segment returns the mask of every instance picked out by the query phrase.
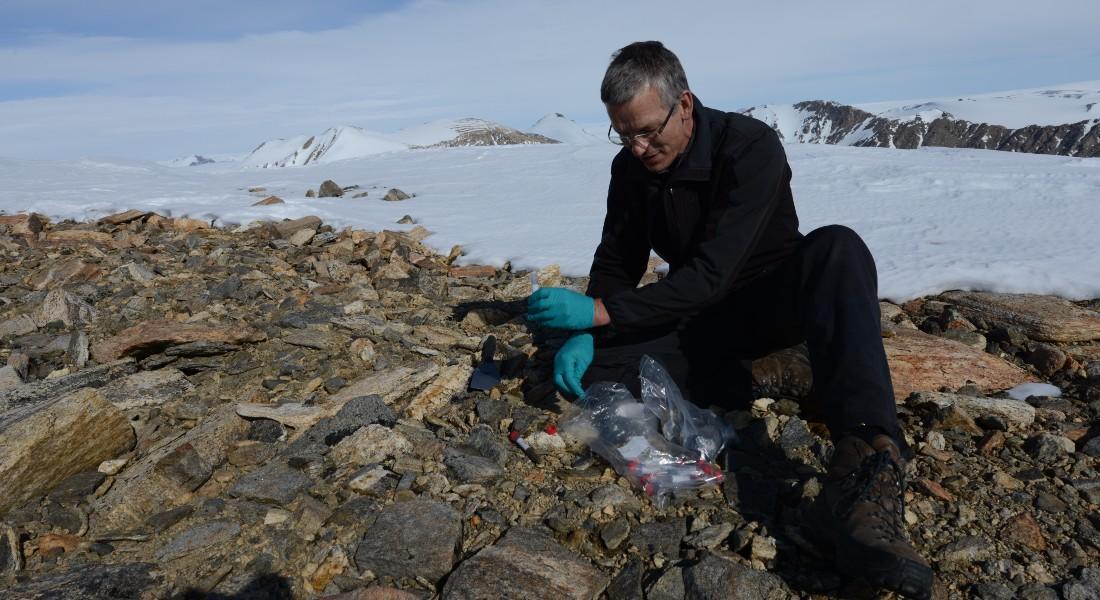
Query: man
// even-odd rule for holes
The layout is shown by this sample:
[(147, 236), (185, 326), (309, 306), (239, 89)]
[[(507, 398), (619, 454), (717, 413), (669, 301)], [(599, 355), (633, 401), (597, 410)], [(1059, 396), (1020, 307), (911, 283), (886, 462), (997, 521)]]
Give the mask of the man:
[[(614, 53), (600, 89), (611, 123), (610, 140), (624, 146), (613, 161), (602, 239), (595, 253), (586, 295), (562, 288), (542, 288), (528, 299), (529, 320), (543, 326), (576, 331), (555, 356), (554, 380), (564, 392), (580, 397), (585, 386), (598, 379), (622, 382), (638, 393), (638, 359), (646, 353), (661, 361), (690, 399), (699, 404), (729, 404), (752, 395), (747, 361), (805, 341), (809, 349), (815, 389), (835, 445), (824, 489), (816, 507), (822, 521), (812, 527), (832, 545), (839, 570), (914, 598), (930, 598), (933, 571), (906, 539), (903, 522), (903, 439), (898, 428), (889, 371), (881, 339), (875, 263), (864, 243), (851, 229), (833, 225), (800, 235), (790, 185), (791, 173), (779, 137), (763, 123), (746, 116), (705, 108), (691, 92), (678, 58), (658, 42), (638, 42)], [(670, 265), (667, 278), (639, 288), (652, 249)]]

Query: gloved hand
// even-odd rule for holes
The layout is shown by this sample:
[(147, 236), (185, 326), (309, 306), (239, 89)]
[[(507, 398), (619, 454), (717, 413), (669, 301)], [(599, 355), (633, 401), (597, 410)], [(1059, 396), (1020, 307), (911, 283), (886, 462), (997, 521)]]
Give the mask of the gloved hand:
[(569, 289), (563, 288), (541, 288), (528, 297), (528, 320), (540, 325), (557, 329), (580, 330), (591, 328), (593, 324), (595, 312), (595, 304), (594, 299)]
[(582, 333), (569, 338), (557, 353), (554, 360), (554, 381), (559, 389), (578, 398), (583, 397), (584, 393), (581, 380), (585, 372), (592, 362), (594, 357), (594, 346), (592, 334)]

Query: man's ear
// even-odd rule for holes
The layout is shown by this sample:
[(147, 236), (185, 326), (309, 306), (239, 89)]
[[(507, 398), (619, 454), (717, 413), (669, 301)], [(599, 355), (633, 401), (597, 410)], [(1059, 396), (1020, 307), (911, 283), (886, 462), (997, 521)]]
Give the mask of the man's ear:
[(689, 118), (693, 113), (693, 106), (694, 102), (692, 94), (689, 90), (685, 90), (680, 96), (679, 103), (684, 112), (683, 119)]

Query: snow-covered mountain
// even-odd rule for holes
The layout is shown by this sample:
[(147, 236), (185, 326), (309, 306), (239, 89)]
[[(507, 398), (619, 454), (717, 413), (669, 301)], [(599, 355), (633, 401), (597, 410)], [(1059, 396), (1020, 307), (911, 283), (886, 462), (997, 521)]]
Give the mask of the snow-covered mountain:
[(557, 139), (553, 139), (534, 133), (526, 133), (489, 120), (474, 118), (462, 118), (460, 119), (443, 119), (404, 129), (392, 134), (392, 138), (404, 143), (413, 148), (506, 145), (556, 143)]
[(786, 105), (765, 105), (746, 109), (742, 112), (766, 122), (788, 142), (903, 148), (916, 148), (924, 146), (957, 147), (1087, 157), (1100, 156), (1100, 81), (1066, 85), (1055, 88), (1022, 90), (977, 96), (902, 102), (883, 102), (853, 106), (827, 101), (809, 101)]
[(244, 158), (245, 154), (194, 154), (190, 155), (162, 161), (157, 161), (157, 164), (168, 167), (201, 167), (207, 165), (239, 162)]
[(195, 154), (187, 156), (160, 162), (163, 166), (180, 167), (188, 167), (199, 166), (216, 162), (214, 159), (201, 155)]
[(381, 153), (407, 149), (407, 145), (389, 138), (385, 135), (350, 126), (340, 126), (327, 129), (317, 136), (298, 136), (293, 138), (272, 140), (260, 144), (243, 162), (243, 166), (261, 168), (295, 166), (320, 163)]
[(389, 134), (373, 132), (355, 126), (341, 126), (330, 128), (318, 135), (306, 135), (263, 142), (241, 162), (244, 167), (263, 168), (297, 166), (329, 162), (415, 148), (557, 143), (554, 139), (535, 133), (525, 133), (488, 120), (472, 118), (438, 120)]
[(560, 113), (550, 113), (540, 119), (525, 131), (543, 136), (568, 144), (589, 144), (606, 142), (606, 136), (591, 132), (567, 117)]
[(856, 107), (881, 117), (897, 120), (908, 120), (918, 115), (927, 122), (946, 114), (960, 120), (995, 124), (1011, 128), (1021, 128), (1031, 125), (1057, 125), (1096, 119), (1100, 119), (1100, 81), (1086, 81), (1042, 88), (1034, 88), (960, 97), (956, 96), (930, 99), (857, 104)]

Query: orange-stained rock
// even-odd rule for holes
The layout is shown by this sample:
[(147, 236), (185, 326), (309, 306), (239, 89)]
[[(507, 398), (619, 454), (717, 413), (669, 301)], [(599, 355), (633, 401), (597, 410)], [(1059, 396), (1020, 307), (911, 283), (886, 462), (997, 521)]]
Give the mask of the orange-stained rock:
[(1046, 551), (1047, 543), (1039, 524), (1029, 512), (1023, 512), (1006, 520), (1001, 530), (1002, 538), (1010, 542), (1038, 551)]
[(252, 206), (266, 206), (279, 204), (283, 204), (286, 202), (280, 198), (276, 196), (272, 195), (254, 203)]
[(44, 267), (25, 279), (25, 283), (36, 290), (52, 289), (59, 286), (71, 284), (77, 284), (93, 280), (103, 274), (102, 270), (94, 264), (86, 263), (78, 259), (74, 259)]
[(993, 325), (1017, 327), (1034, 340), (1057, 342), (1076, 342), (1100, 339), (1100, 313), (1080, 307), (1059, 297), (1030, 294), (999, 294), (983, 292), (949, 292), (940, 296), (946, 301), (956, 305), (968, 318), (980, 318)]
[(188, 324), (171, 321), (149, 321), (124, 330), (113, 337), (102, 341), (95, 345), (92, 353), (97, 362), (103, 363), (129, 356), (141, 357), (159, 352), (171, 346), (194, 342), (219, 342), (237, 344), (259, 342), (266, 339), (266, 334), (244, 326), (232, 326), (218, 327), (195, 324)]
[(976, 446), (980, 454), (987, 455), (991, 455), (1000, 451), (1003, 447), (1006, 439), (1004, 433), (997, 431), (989, 431)]
[(114, 225), (120, 225), (141, 219), (151, 214), (146, 211), (133, 209), (118, 213), (101, 218), (98, 222), (99, 224)]
[(487, 265), (468, 265), (464, 266), (452, 266), (449, 270), (449, 276), (458, 278), (475, 277), (481, 277), (490, 278), (495, 276), (497, 271), (495, 267)]
[(1078, 346), (1069, 346), (1061, 348), (1065, 353), (1078, 362), (1086, 364), (1093, 361), (1100, 361), (1100, 344), (1086, 344)]
[(898, 328), (894, 336), (883, 340), (890, 368), (896, 402), (902, 402), (913, 392), (924, 391), (936, 391), (943, 385), (955, 390), (972, 380), (983, 392), (995, 392), (1036, 380), (1029, 373), (1008, 362), (955, 341), (927, 334), (917, 330)]
[(23, 213), (25, 214), (7, 215), (0, 215), (0, 231), (7, 230), (9, 234), (25, 236), (38, 234), (41, 231), (46, 219), (36, 213)]
[(59, 550), (63, 552), (68, 553), (77, 548), (84, 542), (83, 538), (74, 535), (66, 534), (46, 534), (37, 538), (35, 541), (38, 553), (42, 555), (47, 555)]
[(98, 231), (71, 229), (65, 230), (52, 231), (46, 234), (46, 242), (52, 244), (64, 245), (75, 244), (99, 244), (103, 245), (110, 244), (113, 239), (110, 234)]
[(154, 213), (155, 214), (150, 215), (146, 221), (146, 226), (164, 229), (170, 229), (173, 219), (159, 215)]
[(288, 237), (300, 230), (305, 229), (313, 229), (315, 230), (321, 226), (322, 222), (320, 218), (315, 216), (306, 216), (301, 218), (274, 223), (273, 226), (277, 233), (282, 237)]
[(936, 482), (926, 478), (921, 478), (914, 481), (914, 486), (920, 491), (925, 494), (942, 500), (946, 502), (954, 502), (955, 498), (951, 493)]
[(211, 227), (209, 223), (205, 221), (191, 218), (181, 217), (172, 220), (171, 227), (177, 231), (184, 232), (192, 232), (200, 230), (210, 229)]

